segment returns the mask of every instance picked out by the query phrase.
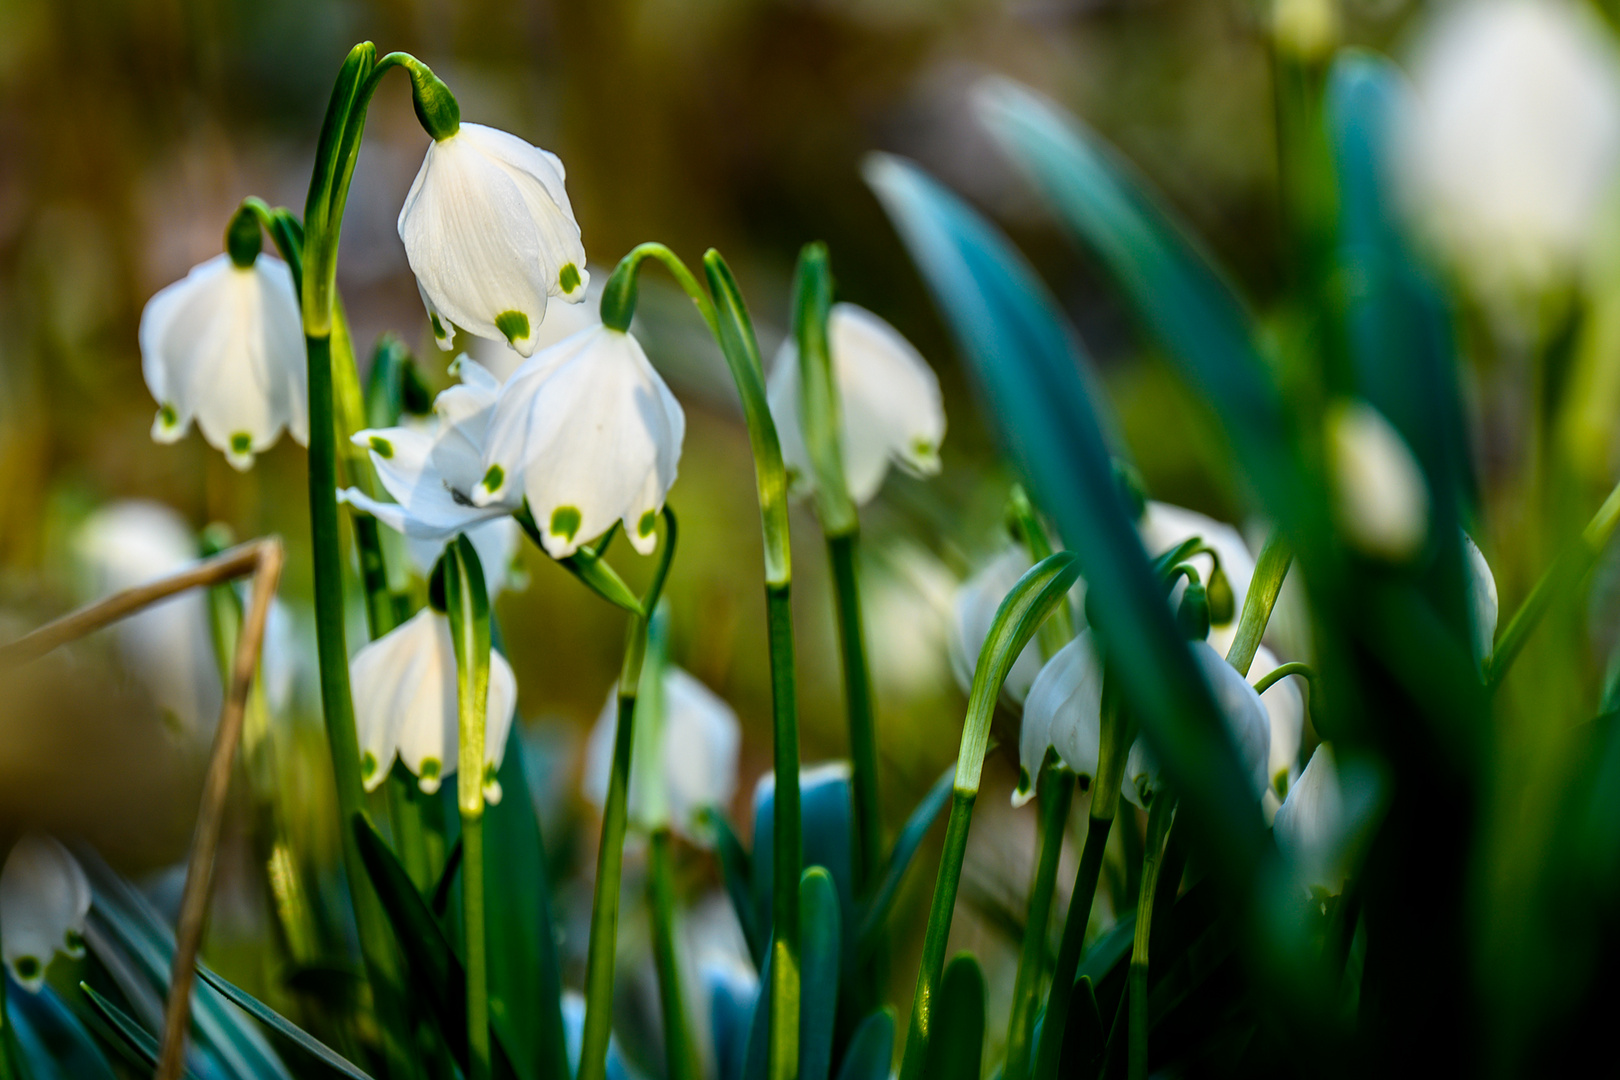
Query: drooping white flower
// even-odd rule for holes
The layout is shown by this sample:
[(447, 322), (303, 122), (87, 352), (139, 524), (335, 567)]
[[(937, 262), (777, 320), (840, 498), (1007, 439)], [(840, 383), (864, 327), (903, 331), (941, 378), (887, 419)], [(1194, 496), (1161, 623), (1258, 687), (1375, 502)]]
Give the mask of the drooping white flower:
[(144, 307), (138, 334), (145, 382), (160, 407), (150, 434), (159, 443), (172, 443), (185, 436), (194, 420), (210, 445), (224, 452), (230, 464), (241, 471), (251, 467), (255, 455), (272, 447), (285, 427), (301, 446), (308, 443), (307, 365), (299, 304), (287, 264), (262, 253), (248, 267), (239, 266), (223, 253), (193, 268), (186, 277), (157, 292)]
[(526, 498), (549, 555), (564, 558), (620, 521), (634, 549), (648, 555), (656, 545), (655, 520), (676, 477), (685, 427), (684, 412), (632, 334), (598, 324), (536, 354), (501, 387), (484, 449), (482, 478), (471, 494), (478, 506)]
[(451, 365), (462, 381), (437, 395), (431, 422), (357, 432), (351, 439), (356, 445), (367, 448), (380, 481), (395, 502), (376, 501), (353, 487), (340, 492), (338, 497), (404, 535), (413, 561), (424, 573), (430, 571), (448, 543), (464, 532), (477, 549), (491, 595), (499, 591), (517, 546), (516, 523), (509, 518), (517, 503), (500, 499), (483, 506), (474, 505), (470, 494), (483, 474), (483, 448), (501, 383), (480, 364), (463, 355)]
[[(953, 674), (965, 693), (970, 688), (980, 652), (992, 626), (996, 612), (1008, 593), (1032, 564), (1026, 551), (1021, 545), (1009, 544), (961, 584), (955, 597), (948, 641), (948, 647)], [(1032, 640), (1015, 660), (1003, 685), (1003, 693), (1014, 702), (1024, 701), (1042, 667), (1042, 658), (1038, 643)]]
[[(1228, 733), (1258, 801), (1267, 790), (1270, 757), (1271, 721), (1265, 705), (1249, 683), (1206, 642), (1190, 642), (1191, 651), (1212, 691)], [(1139, 807), (1146, 807), (1159, 785), (1159, 768), (1143, 737), (1139, 737), (1129, 753), (1120, 794)]]
[[(122, 663), (177, 729), (196, 735), (207, 735), (217, 723), (222, 697), (219, 669), (215, 655), (206, 593), (189, 589), (118, 622), (112, 629)], [(87, 592), (99, 598), (166, 577), (196, 562), (199, 543), (189, 527), (174, 510), (157, 502), (134, 500), (112, 503), (89, 515), (75, 538), (75, 551), (87, 573)]]
[[(1303, 677), (1293, 676), (1277, 681), (1260, 696), (1269, 717), (1270, 743), (1268, 771), (1270, 788), (1279, 800), (1284, 797), (1299, 774), (1298, 756), (1304, 728), (1305, 700), (1297, 684), (1303, 682)], [(1257, 647), (1248, 675), (1251, 685), (1281, 665), (1270, 649), (1262, 645)]]
[(1587, 5), (1557, 0), (1481, 0), (1445, 6), (1422, 39), (1411, 66), (1416, 92), (1401, 135), (1401, 169), (1417, 223), (1428, 230), (1456, 265), (1488, 294), (1542, 288), (1578, 269), (1599, 234), (1592, 227), (1612, 192), (1620, 157), (1620, 64), (1610, 35)]
[[(362, 649), (353, 658), (350, 665), (357, 733), (362, 754), (361, 777), (367, 791), (375, 790), (386, 779), (396, 755), (417, 778), (422, 791), (432, 795), (458, 766), (459, 722), (455, 655), (448, 616), (429, 607)], [(490, 803), (499, 803), (503, 792), (496, 776), (502, 761), (516, 706), (516, 682), (509, 662), (497, 651), (491, 651), (486, 719), (484, 793)]]
[(1311, 894), (1331, 896), (1342, 892), (1348, 872), (1344, 852), (1349, 830), (1343, 795), (1331, 746), (1324, 742), (1318, 746), (1296, 784), (1291, 788), (1274, 820), (1274, 834), (1279, 847), (1293, 864), (1302, 884)]
[(0, 940), (6, 964), (17, 983), (29, 992), (38, 992), (44, 984), (46, 970), (57, 952), (75, 959), (83, 955), (85, 923), (92, 899), (89, 883), (81, 867), (64, 846), (49, 836), (31, 833), (17, 840), (0, 871)]
[[(1144, 546), (1150, 555), (1156, 557), (1195, 537), (1217, 554), (1222, 574), (1230, 587), (1232, 596), (1231, 618), (1218, 622), (1212, 617), (1208, 642), (1223, 656), (1235, 638), (1238, 620), (1254, 571), (1255, 561), (1240, 533), (1233, 527), (1200, 513), (1162, 502), (1149, 501), (1139, 526)], [(1209, 587), (1216, 562), (1207, 552), (1185, 560), (1197, 568), (1205, 585)]]
[(575, 304), (584, 299), (589, 278), (579, 229), (565, 189), (563, 164), (556, 156), (508, 133), (477, 124), (461, 123), (455, 133), (432, 143), (401, 209), (397, 228), (441, 347), (449, 349), (454, 325), (480, 337), (504, 339), (526, 357), (536, 350), (536, 331), (546, 316), (549, 297), (560, 297)]
[[(592, 275), (583, 302), (551, 305), (545, 319), (533, 333), (533, 351), (543, 350), (577, 333), (601, 324), (600, 303), (605, 275)], [(501, 382), (506, 381), (528, 358), (503, 340), (470, 336), (465, 341), (468, 355), (481, 364)]]
[(1332, 405), (1327, 416), (1327, 443), (1338, 525), (1353, 546), (1368, 556), (1397, 562), (1411, 559), (1422, 547), (1428, 535), (1429, 497), (1424, 476), (1408, 445), (1382, 413), (1362, 400), (1349, 400)]
[[(851, 303), (837, 303), (828, 316), (828, 342), (839, 398), (841, 443), (845, 480), (850, 496), (857, 505), (867, 504), (880, 488), (891, 461), (916, 475), (932, 475), (940, 469), (939, 448), (947, 428), (938, 378), (917, 350), (885, 320)], [(779, 349), (768, 383), (768, 400), (793, 488), (802, 493), (813, 489), (814, 477), (804, 440), (800, 415), (801, 380), (796, 343), (790, 336)]]
[[(738, 720), (730, 706), (696, 678), (672, 664), (664, 668), (661, 723), (648, 723), (648, 715), (638, 712), (628, 794), (628, 816), (640, 829), (649, 832), (666, 826), (690, 840), (702, 841), (704, 831), (698, 825), (702, 811), (727, 806), (734, 794), (741, 735)], [(617, 691), (613, 691), (596, 724), (587, 745), (582, 791), (586, 799), (599, 808), (606, 803), (617, 724)], [(644, 690), (637, 708), (651, 700)], [(644, 731), (654, 734), (656, 743), (642, 737)]]
[(1467, 533), (1463, 533), (1473, 632), (1473, 644), (1476, 660), (1483, 662), (1492, 655), (1499, 614), (1499, 599), (1493, 573), (1478, 546)]
[(1036, 677), (1026, 699), (1020, 731), (1020, 779), (1012, 797), (1013, 806), (1022, 806), (1033, 797), (1040, 769), (1049, 747), (1056, 750), (1065, 767), (1080, 777), (1094, 778), (1098, 764), (1101, 717), (1103, 671), (1091, 630), (1087, 628), (1052, 656)]

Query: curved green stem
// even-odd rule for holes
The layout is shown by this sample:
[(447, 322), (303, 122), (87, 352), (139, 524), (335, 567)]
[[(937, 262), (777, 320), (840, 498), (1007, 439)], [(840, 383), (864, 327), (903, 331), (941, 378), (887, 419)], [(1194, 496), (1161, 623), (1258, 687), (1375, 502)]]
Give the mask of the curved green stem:
[(693, 302), (713, 336), (719, 341), (720, 331), (715, 305), (703, 291), (696, 278), (680, 258), (666, 245), (656, 242), (646, 242), (636, 246), (621, 260), (605, 284), (600, 305), (600, 314), (604, 324), (622, 331), (629, 329), (636, 305), (641, 264), (649, 259), (657, 261), (667, 269)]
[(1246, 676), (1263, 636), (1292, 560), (1292, 550), (1279, 532), (1275, 530), (1263, 545), (1239, 618), (1239, 626), (1225, 659), (1240, 673)]
[[(1009, 525), (1020, 543), (1024, 545), (1032, 565), (1051, 555), (1053, 551), (1049, 538), (1036, 510), (1022, 485), (1014, 484), (1010, 493), (1006, 512)], [(1057, 607), (1037, 635), (1043, 659), (1048, 659), (1074, 638), (1075, 633), (1072, 613), (1067, 603)]]
[(1154, 801), (1150, 809), (1133, 947), (1129, 968), (1129, 1080), (1146, 1080), (1150, 1022), (1148, 992), (1149, 943), (1165, 838), (1173, 817), (1176, 801), (1167, 792)]
[(1028, 911), (1014, 985), (1003, 1080), (1023, 1080), (1029, 1073), (1032, 1055), (1032, 1039), (1048, 945), (1047, 931), (1059, 860), (1067, 828), (1075, 780), (1061, 765), (1051, 761), (1044, 767), (1047, 774), (1039, 786), (1041, 803), (1041, 845), (1028, 903)]
[(1302, 676), (1310, 683), (1314, 683), (1316, 676), (1314, 670), (1310, 665), (1300, 662), (1290, 662), (1278, 666), (1257, 680), (1252, 684), (1256, 694), (1262, 694), (1284, 678), (1296, 675)]

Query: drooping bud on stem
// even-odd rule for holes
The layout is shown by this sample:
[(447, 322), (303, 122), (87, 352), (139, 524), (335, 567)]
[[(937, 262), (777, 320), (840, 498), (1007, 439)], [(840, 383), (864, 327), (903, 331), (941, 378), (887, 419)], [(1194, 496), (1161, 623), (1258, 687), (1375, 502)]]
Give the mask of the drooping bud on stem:
[(460, 111), (458, 102), (447, 86), (426, 65), (413, 57), (402, 62), (410, 76), (414, 110), (424, 130), (436, 141), (442, 141), (456, 135), (460, 126)]
[(262, 249), (262, 236), (259, 221), (251, 207), (244, 203), (231, 218), (226, 230), (225, 247), (233, 264), (240, 269), (247, 269), (253, 266)]

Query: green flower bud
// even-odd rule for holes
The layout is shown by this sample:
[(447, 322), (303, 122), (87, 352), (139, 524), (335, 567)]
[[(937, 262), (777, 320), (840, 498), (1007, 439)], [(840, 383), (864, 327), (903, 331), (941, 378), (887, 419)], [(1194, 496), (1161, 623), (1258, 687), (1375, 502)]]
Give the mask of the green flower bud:
[(413, 58), (404, 64), (410, 74), (414, 109), (423, 129), (436, 141), (443, 141), (458, 133), (461, 118), (458, 102), (447, 86), (424, 64)]
[(242, 269), (252, 268), (262, 249), (262, 235), (258, 219), (250, 208), (244, 203), (231, 218), (226, 231), (225, 246), (233, 264)]
[(1236, 606), (1234, 593), (1229, 579), (1218, 563), (1209, 576), (1207, 591), (1210, 622), (1216, 626), (1227, 626), (1236, 615)]
[(1188, 640), (1201, 641), (1208, 637), (1211, 622), (1209, 597), (1205, 587), (1200, 581), (1190, 579), (1183, 594), (1177, 613), (1177, 621)]

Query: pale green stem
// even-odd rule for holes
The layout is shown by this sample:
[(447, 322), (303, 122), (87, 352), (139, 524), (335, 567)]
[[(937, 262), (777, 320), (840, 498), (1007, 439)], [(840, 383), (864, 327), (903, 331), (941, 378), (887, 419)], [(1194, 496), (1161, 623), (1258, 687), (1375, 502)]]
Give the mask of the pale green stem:
[(1129, 968), (1129, 1080), (1146, 1080), (1147, 1076), (1150, 1022), (1148, 988), (1150, 934), (1165, 840), (1175, 808), (1175, 799), (1168, 793), (1162, 793), (1150, 809), (1132, 953)]

